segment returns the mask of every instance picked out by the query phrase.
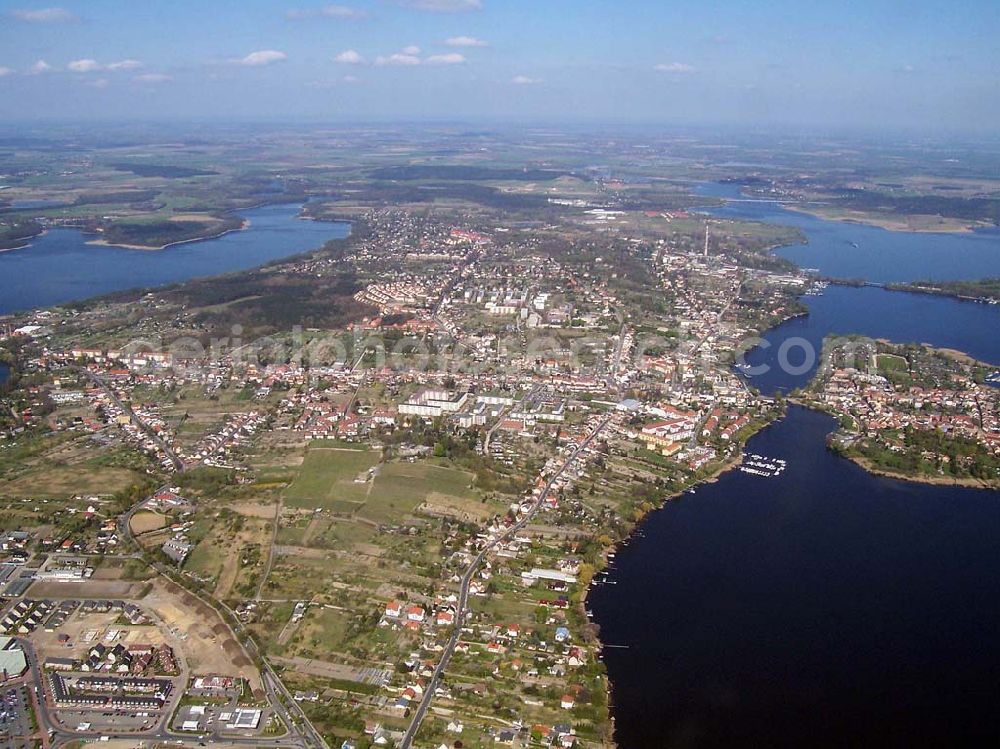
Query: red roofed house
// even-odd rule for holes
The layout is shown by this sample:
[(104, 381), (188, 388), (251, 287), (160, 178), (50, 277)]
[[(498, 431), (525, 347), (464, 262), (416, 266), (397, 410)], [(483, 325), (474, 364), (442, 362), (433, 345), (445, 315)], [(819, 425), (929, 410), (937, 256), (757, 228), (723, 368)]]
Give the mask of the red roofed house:
[(425, 612), (422, 606), (418, 605), (412, 605), (407, 610), (407, 619), (414, 622), (422, 622), (425, 618)]

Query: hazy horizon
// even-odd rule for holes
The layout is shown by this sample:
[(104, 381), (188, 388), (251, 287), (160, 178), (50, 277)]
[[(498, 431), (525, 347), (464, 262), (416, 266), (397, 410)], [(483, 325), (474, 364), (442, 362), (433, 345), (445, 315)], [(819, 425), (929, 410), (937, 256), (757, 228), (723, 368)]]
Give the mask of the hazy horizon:
[(190, 2), (61, 2), (0, 2), (0, 112), (7, 121), (203, 120), (371, 122), (500, 122), (538, 124), (623, 124), (697, 127), (798, 128), (867, 131), (990, 133), (1000, 127), (1000, 53), (995, 43), (1000, 27), (1000, 7), (980, 0), (957, 7), (941, 2), (870, 2), (811, 7), (785, 0), (757, 7), (733, 0), (696, 8), (645, 1), (624, 3), (548, 0), (543, 4), (512, 0), (346, 0), (342, 2), (217, 2), (207, 6)]

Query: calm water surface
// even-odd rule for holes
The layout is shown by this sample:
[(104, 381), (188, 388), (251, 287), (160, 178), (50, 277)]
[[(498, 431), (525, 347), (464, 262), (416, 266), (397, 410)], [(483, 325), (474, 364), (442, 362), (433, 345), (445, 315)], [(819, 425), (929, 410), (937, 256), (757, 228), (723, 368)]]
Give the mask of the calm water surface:
[(808, 243), (780, 248), (776, 253), (806, 268), (817, 268), (823, 275), (840, 278), (861, 278), (882, 283), (911, 281), (927, 279), (948, 280), (1000, 277), (1000, 229), (984, 229), (969, 233), (921, 233), (890, 231), (876, 227), (826, 220), (786, 209), (773, 202), (741, 201), (738, 185), (710, 183), (700, 187), (698, 192), (703, 195), (735, 199), (722, 207), (708, 210), (711, 214), (722, 217), (752, 220), (796, 227), (808, 237)]
[(349, 224), (299, 220), (300, 204), (281, 204), (252, 209), (239, 214), (250, 221), (250, 228), (217, 238), (178, 245), (157, 251), (149, 251), (87, 245), (94, 237), (73, 229), (54, 229), (33, 241), (29, 247), (0, 253), (0, 314), (48, 306), (130, 288), (155, 286), (245, 269), (319, 247), (328, 240), (348, 236)]
[(750, 440), (749, 450), (790, 462), (784, 474), (771, 480), (733, 471), (649, 515), (639, 536), (618, 552), (609, 578), (617, 584), (594, 586), (590, 600), (604, 642), (629, 648), (606, 648), (604, 655), (609, 671), (618, 742), (621, 749), (657, 747), (712, 747), (987, 746), (1000, 741), (1000, 637), (1000, 496), (993, 492), (910, 484), (874, 477), (826, 450), (823, 438), (836, 424), (829, 417), (793, 406), (786, 418)]
[[(787, 391), (805, 384), (814, 375), (817, 356), (807, 371), (786, 372), (779, 364), (783, 345), (789, 362), (796, 370), (807, 363), (807, 349), (819, 353), (825, 336), (854, 333), (901, 342), (928, 343), (937, 347), (952, 348), (963, 351), (984, 362), (1000, 366), (1000, 306), (965, 302), (946, 297), (888, 291), (880, 288), (829, 286), (818, 296), (802, 297), (810, 309), (808, 316), (793, 319), (767, 332), (761, 337), (768, 343), (749, 352), (745, 358), (747, 365), (767, 368), (747, 380), (764, 393), (772, 393), (779, 389)], [(800, 344), (808, 341), (808, 349)]]
[[(608, 584), (592, 587), (590, 602), (604, 642), (618, 647), (605, 649), (620, 749), (656, 747), (838, 747), (987, 746), (1000, 739), (1000, 492), (919, 485), (875, 477), (825, 449), (825, 439), (836, 423), (827, 416), (793, 406), (786, 418), (751, 439), (748, 450), (790, 462), (784, 474), (770, 480), (734, 471), (649, 515), (639, 535), (617, 553)], [(776, 365), (783, 342), (802, 338), (818, 353), (825, 335), (855, 333), (962, 349), (982, 360), (1000, 365), (1000, 308), (923, 295), (831, 286), (820, 297), (805, 297), (811, 314), (778, 327), (763, 336), (770, 346), (752, 351), (746, 362), (770, 368), (749, 381), (767, 394), (800, 386), (812, 377), (814, 366), (789, 374)], [(1000, 275), (996, 235), (914, 235), (824, 221), (765, 204), (735, 203), (714, 213), (799, 226), (811, 243), (780, 250), (781, 255), (830, 275), (885, 281)], [(795, 366), (804, 362), (801, 346), (794, 346), (787, 359)]]

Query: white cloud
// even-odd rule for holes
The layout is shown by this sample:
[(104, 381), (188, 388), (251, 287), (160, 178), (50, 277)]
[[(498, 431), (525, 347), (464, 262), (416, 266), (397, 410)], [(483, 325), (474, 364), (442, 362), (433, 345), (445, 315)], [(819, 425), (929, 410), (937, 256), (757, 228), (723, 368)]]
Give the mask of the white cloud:
[(97, 79), (85, 81), (84, 85), (99, 89), (107, 88), (109, 84), (108, 80), (104, 78), (99, 78)]
[(483, 5), (482, 0), (396, 0), (399, 5), (417, 10), (432, 12), (458, 12), (476, 10), (482, 9)]
[(375, 66), (417, 66), (422, 64), (435, 65), (451, 65), (462, 64), (466, 62), (465, 56), (457, 52), (430, 55), (424, 58), (420, 58), (421, 48), (415, 45), (410, 45), (391, 55), (379, 55), (374, 61)]
[(107, 66), (107, 70), (114, 71), (133, 70), (142, 67), (143, 63), (141, 61), (133, 59), (127, 59), (112, 63)]
[(387, 56), (379, 56), (375, 58), (375, 66), (415, 66), (420, 64), (420, 58), (414, 55), (403, 53), (397, 53)]
[(434, 65), (447, 65), (462, 64), (466, 62), (466, 58), (462, 54), (456, 53), (449, 53), (447, 54), (432, 55), (426, 58), (426, 63)]
[(234, 63), (245, 66), (263, 66), (282, 61), (287, 59), (287, 55), (283, 52), (275, 50), (259, 50), (251, 53), (242, 58), (233, 60)]
[(134, 70), (143, 66), (141, 61), (133, 59), (127, 59), (108, 64), (106, 66), (91, 58), (86, 58), (70, 62), (67, 66), (68, 70), (75, 73), (88, 73), (102, 71), (123, 71)]
[(0, 66), (0, 77), (2, 77), (13, 74), (14, 70), (8, 67)]
[(542, 79), (522, 75), (518, 75), (511, 79), (511, 84), (518, 85), (534, 85), (542, 83)]
[(94, 72), (102, 69), (102, 66), (95, 60), (87, 58), (73, 61), (66, 66), (68, 70), (75, 73), (85, 73)]
[(665, 72), (675, 74), (691, 74), (696, 72), (696, 68), (688, 64), (679, 62), (673, 62), (669, 63), (661, 63), (654, 66), (654, 69), (660, 72)]
[(489, 46), (487, 42), (477, 38), (469, 36), (455, 36), (444, 41), (446, 45), (454, 47), (484, 47)]
[(352, 75), (346, 75), (341, 79), (346, 83), (356, 83), (360, 81), (359, 77)]
[(18, 9), (11, 11), (10, 15), (16, 19), (21, 21), (33, 23), (60, 23), (71, 22), (79, 20), (75, 14), (63, 8), (57, 7), (48, 7), (50, 8), (32, 9)]
[(28, 72), (32, 74), (38, 74), (51, 72), (54, 68), (43, 59), (39, 59), (30, 67)]
[(367, 13), (363, 10), (358, 9), (343, 5), (328, 5), (324, 7), (316, 9), (296, 9), (290, 10), (286, 13), (286, 17), (291, 20), (303, 20), (315, 18), (329, 18), (349, 20), (358, 20), (367, 17)]
[(146, 73), (138, 75), (133, 78), (134, 81), (140, 83), (154, 84), (166, 82), (173, 80), (170, 75), (162, 73)]
[(349, 49), (340, 53), (334, 57), (334, 61), (338, 63), (345, 64), (356, 65), (365, 63), (362, 55), (353, 49)]

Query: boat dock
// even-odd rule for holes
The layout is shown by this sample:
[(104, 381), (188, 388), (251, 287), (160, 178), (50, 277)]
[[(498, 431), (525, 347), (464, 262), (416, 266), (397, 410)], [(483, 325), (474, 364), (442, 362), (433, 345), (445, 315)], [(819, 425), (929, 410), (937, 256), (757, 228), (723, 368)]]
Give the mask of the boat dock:
[(787, 462), (782, 459), (770, 458), (754, 453), (748, 453), (739, 468), (740, 471), (753, 475), (768, 478), (776, 477), (783, 473), (787, 466)]

